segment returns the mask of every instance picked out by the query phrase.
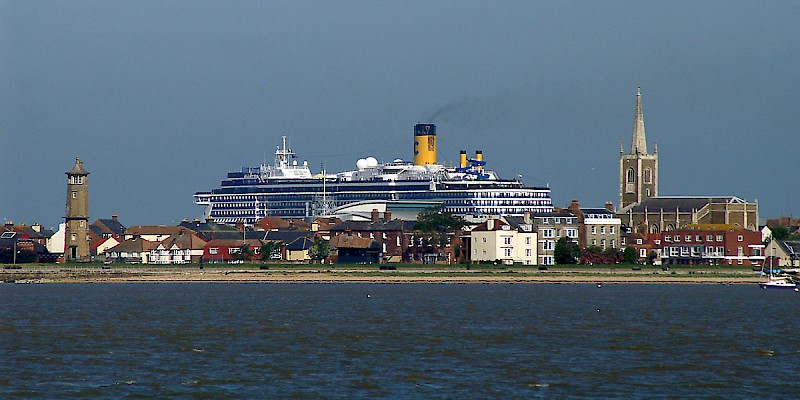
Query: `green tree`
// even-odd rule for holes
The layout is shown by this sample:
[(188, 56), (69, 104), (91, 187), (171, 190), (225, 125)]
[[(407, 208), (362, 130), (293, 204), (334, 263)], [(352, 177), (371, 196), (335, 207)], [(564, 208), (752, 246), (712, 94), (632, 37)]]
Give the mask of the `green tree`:
[(281, 241), (269, 241), (261, 245), (259, 253), (260, 253), (260, 261), (268, 261), (272, 260), (274, 256), (279, 255), (283, 242)]
[(657, 257), (657, 253), (655, 251), (651, 251), (648, 256), (648, 263), (651, 265), (653, 265), (654, 261)]
[(580, 256), (580, 249), (577, 243), (573, 242), (566, 237), (562, 237), (555, 243), (554, 254), (554, 260), (556, 264), (576, 264)]
[(309, 255), (311, 259), (317, 262), (320, 262), (329, 256), (331, 251), (331, 246), (329, 241), (322, 238), (317, 238), (309, 249)]
[(431, 244), (437, 248), (439, 260), (445, 257), (443, 250), (449, 241), (450, 235), (463, 229), (466, 223), (462, 218), (451, 213), (445, 213), (439, 208), (430, 208), (420, 213), (415, 229), (431, 236)]
[(626, 247), (623, 253), (623, 262), (632, 264), (637, 262), (638, 260), (638, 256), (635, 249), (632, 247)]
[(245, 243), (238, 246), (238, 251), (233, 256), (235, 260), (246, 261), (252, 260), (254, 253), (249, 244)]
[(771, 229), (772, 233), (771, 235), (774, 240), (786, 240), (789, 236), (789, 231), (787, 227), (781, 226), (777, 226)]

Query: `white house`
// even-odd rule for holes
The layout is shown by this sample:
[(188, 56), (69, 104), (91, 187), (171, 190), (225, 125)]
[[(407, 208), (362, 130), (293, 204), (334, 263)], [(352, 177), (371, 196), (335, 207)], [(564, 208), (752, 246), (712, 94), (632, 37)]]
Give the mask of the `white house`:
[(490, 218), (471, 231), (471, 259), (475, 262), (489, 262), (498, 261), (508, 265), (516, 264), (535, 265), (537, 260), (537, 235), (531, 224), (512, 224), (505, 220)]

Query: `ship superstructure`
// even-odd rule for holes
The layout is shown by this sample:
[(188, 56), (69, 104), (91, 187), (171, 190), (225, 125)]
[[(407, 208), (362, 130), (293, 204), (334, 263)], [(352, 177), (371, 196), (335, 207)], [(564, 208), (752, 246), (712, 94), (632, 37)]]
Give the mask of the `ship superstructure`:
[(334, 215), (341, 215), (343, 210), (361, 203), (381, 202), (388, 204), (412, 203), (440, 205), (444, 211), (471, 218), (492, 215), (522, 215), (526, 212), (549, 212), (553, 210), (549, 187), (525, 187), (520, 179), (510, 180), (499, 178), (495, 172), (483, 169), (486, 164), (479, 150), (472, 159), (462, 149), (458, 167), (448, 167), (436, 163), (436, 126), (432, 124), (417, 124), (414, 128), (414, 163), (398, 159), (383, 164), (373, 157), (358, 159), (355, 170), (333, 173), (323, 172), (312, 174), (306, 161), (298, 163), (297, 156), (286, 144), (286, 137), (276, 150), (274, 164), (255, 167), (244, 167), (239, 171), (228, 173), (220, 188), (194, 194), (196, 204), (205, 206), (205, 217), (221, 223), (234, 224), (240, 222), (250, 225), (267, 216), (290, 218), (304, 218)]

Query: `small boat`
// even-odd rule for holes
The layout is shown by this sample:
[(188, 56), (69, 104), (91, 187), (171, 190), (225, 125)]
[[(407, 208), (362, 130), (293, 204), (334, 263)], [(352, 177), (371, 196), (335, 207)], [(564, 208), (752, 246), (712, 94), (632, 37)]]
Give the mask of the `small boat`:
[(770, 276), (767, 282), (760, 282), (759, 285), (762, 289), (791, 289), (793, 290), (798, 288), (798, 285), (794, 282), (792, 278), (787, 276)]

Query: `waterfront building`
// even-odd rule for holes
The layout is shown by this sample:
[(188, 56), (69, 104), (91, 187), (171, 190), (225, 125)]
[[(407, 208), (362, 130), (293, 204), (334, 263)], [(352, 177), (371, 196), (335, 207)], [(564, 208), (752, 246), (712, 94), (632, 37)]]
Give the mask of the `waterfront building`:
[(736, 225), (728, 224), (690, 224), (683, 228), (654, 235), (659, 238), (654, 243), (661, 248), (660, 256), (662, 265), (717, 265), (762, 266), (765, 260), (764, 245), (761, 240), (760, 232), (746, 229)]
[(653, 153), (649, 153), (647, 146), (640, 88), (637, 88), (634, 122), (631, 147), (630, 153), (624, 153), (623, 146), (620, 146), (619, 179), (619, 190), (620, 210), (634, 203), (641, 203), (646, 198), (658, 196), (658, 150), (656, 144)]
[(196, 233), (183, 229), (178, 235), (174, 235), (167, 238), (158, 243), (155, 248), (150, 250), (149, 263), (156, 264), (179, 264), (198, 263), (202, 258), (206, 241), (202, 240)]
[(597, 247), (603, 250), (614, 248), (618, 249), (622, 247), (621, 241), (622, 221), (613, 213), (613, 206), (611, 202), (606, 203), (605, 208), (582, 208), (577, 200), (573, 200), (568, 209), (571, 212), (576, 216), (579, 226), (579, 235), (580, 239), (579, 244), (581, 249), (588, 247)]
[(538, 249), (537, 235), (531, 223), (525, 223), (516, 219), (507, 220), (491, 218), (476, 226), (470, 233), (471, 238), (470, 253), (472, 262), (497, 262), (508, 265), (518, 264), (527, 265), (536, 265), (538, 261), (537, 247)]
[(90, 257), (90, 248), (88, 198), (88, 177), (89, 173), (84, 168), (83, 163), (80, 158), (76, 158), (76, 162), (71, 170), (66, 172), (67, 178), (67, 193), (65, 222), (66, 226), (65, 239), (65, 261), (89, 261)]
[(144, 239), (139, 236), (135, 236), (125, 240), (118, 245), (106, 250), (104, 254), (106, 261), (131, 263), (138, 264), (147, 264), (150, 259), (150, 251), (156, 247), (158, 243)]
[(121, 240), (126, 228), (123, 224), (119, 222), (117, 213), (115, 214), (109, 219), (96, 219), (90, 226), (90, 231), (98, 237), (108, 238), (112, 237), (116, 239)]
[(790, 240), (772, 240), (766, 245), (765, 252), (768, 261), (765, 262), (765, 266), (786, 267), (796, 267), (800, 266), (800, 241)]
[(676, 230), (690, 224), (726, 224), (735, 225), (753, 231), (757, 231), (758, 213), (758, 201), (752, 203), (735, 196), (660, 196), (646, 199), (639, 203), (632, 204), (618, 211), (617, 215), (624, 225), (631, 228), (632, 232), (639, 232), (646, 230), (650, 233), (666, 232)]
[(554, 256), (555, 244), (560, 238), (564, 237), (577, 244), (580, 243), (579, 230), (580, 225), (576, 216), (568, 211), (560, 210), (547, 213), (537, 213), (530, 216), (526, 216), (532, 223), (536, 232), (538, 240), (538, 264), (543, 265), (555, 265), (555, 260)]
[(237, 259), (243, 245), (249, 246), (255, 259), (260, 259), (260, 255), (261, 246), (266, 242), (256, 239), (213, 239), (204, 245), (202, 257), (202, 262), (207, 263), (228, 263)]
[[(421, 241), (423, 236), (415, 232), (416, 221), (406, 221), (387, 219), (392, 217), (390, 213), (384, 213), (382, 218), (377, 212), (372, 215), (372, 221), (343, 221), (329, 228), (331, 238), (344, 235), (372, 239), (380, 249), (381, 261), (393, 263), (403, 262), (424, 261), (424, 255), (432, 252), (430, 243)], [(364, 244), (357, 241), (341, 241), (347, 244)]]

